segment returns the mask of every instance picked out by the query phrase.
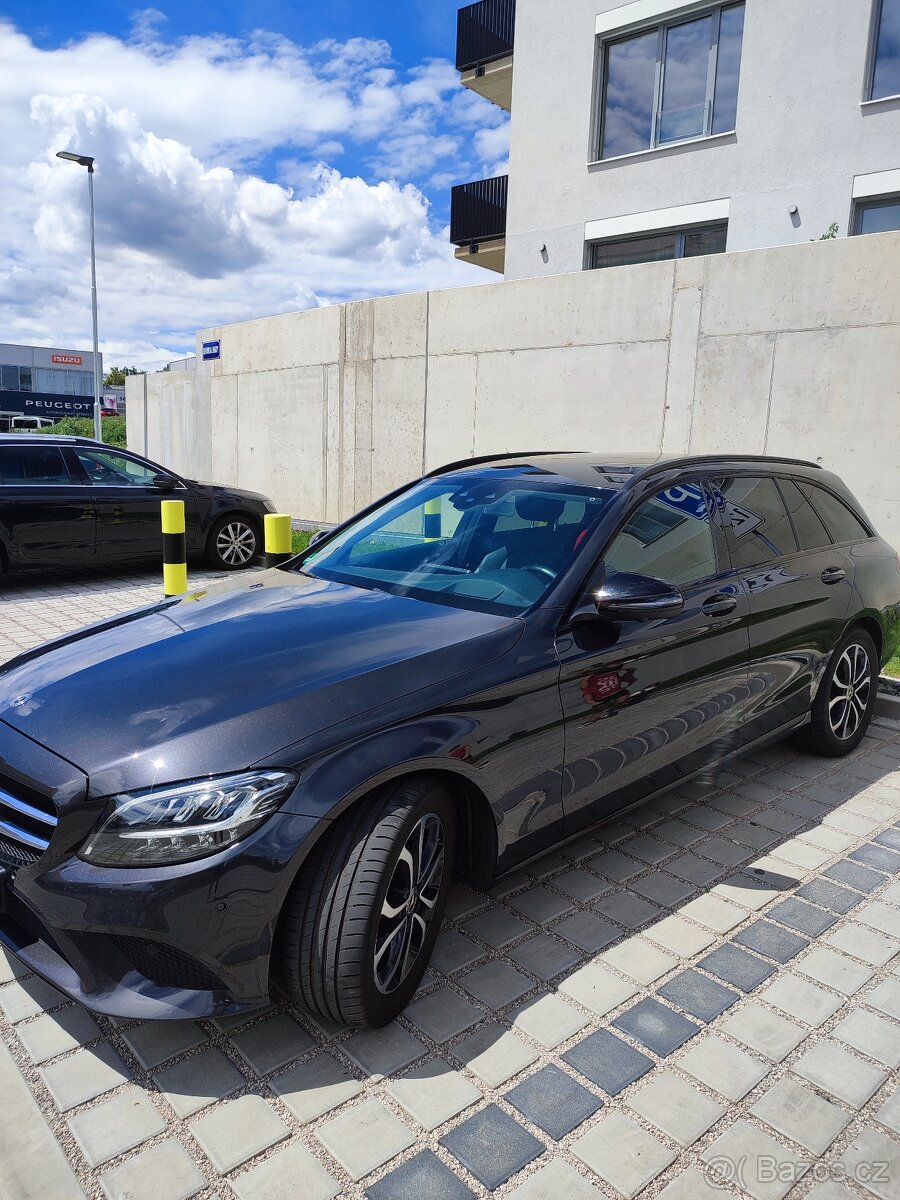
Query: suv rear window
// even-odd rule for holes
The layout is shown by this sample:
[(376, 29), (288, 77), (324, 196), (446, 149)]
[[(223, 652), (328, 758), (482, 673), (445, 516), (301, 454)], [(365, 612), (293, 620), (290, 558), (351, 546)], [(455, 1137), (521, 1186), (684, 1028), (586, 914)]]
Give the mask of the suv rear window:
[(727, 531), (732, 560), (735, 567), (740, 568), (761, 565), (797, 551), (796, 541), (781, 494), (773, 478), (736, 476), (713, 481), (714, 495)]
[(71, 479), (62, 454), (58, 448), (53, 446), (24, 446), (0, 446), (0, 483), (13, 485), (20, 484), (41, 484), (50, 485), (71, 483)]
[(779, 483), (795, 529), (801, 550), (813, 550), (830, 546), (832, 540), (825, 526), (795, 482), (788, 479), (780, 479)]
[(800, 487), (809, 498), (814, 508), (823, 520), (835, 543), (864, 540), (871, 536), (869, 532), (845, 504), (831, 493), (820, 487), (803, 482)]

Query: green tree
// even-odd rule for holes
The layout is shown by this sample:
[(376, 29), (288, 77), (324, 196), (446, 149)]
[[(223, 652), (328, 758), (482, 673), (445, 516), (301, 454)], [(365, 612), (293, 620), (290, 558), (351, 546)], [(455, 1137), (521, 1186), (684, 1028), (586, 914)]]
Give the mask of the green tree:
[[(92, 419), (68, 416), (62, 418), (52, 426), (35, 431), (54, 435), (77, 436), (94, 438), (94, 424)], [(108, 445), (123, 448), (127, 446), (125, 417), (103, 417), (102, 422), (103, 441)]]
[(113, 366), (107, 373), (104, 378), (104, 387), (120, 386), (124, 386), (128, 376), (133, 376), (146, 373), (133, 366), (129, 367), (123, 367)]

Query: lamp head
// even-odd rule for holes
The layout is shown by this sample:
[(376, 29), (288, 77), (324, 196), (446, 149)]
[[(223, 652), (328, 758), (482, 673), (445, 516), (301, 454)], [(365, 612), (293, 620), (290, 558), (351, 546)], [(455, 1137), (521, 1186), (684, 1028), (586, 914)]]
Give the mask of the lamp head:
[(94, 158), (68, 151), (60, 151), (55, 155), (61, 159), (74, 162), (87, 168), (89, 172), (93, 172)]

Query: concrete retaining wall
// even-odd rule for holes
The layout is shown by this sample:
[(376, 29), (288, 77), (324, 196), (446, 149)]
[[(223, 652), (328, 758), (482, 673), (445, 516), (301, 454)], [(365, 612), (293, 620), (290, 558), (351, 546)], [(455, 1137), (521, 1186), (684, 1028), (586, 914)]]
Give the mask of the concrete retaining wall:
[(338, 521), (388, 489), (450, 459), (505, 450), (572, 449), (770, 453), (818, 459), (845, 477), (883, 533), (900, 546), (900, 234), (888, 234), (358, 302), (202, 331), (197, 341), (221, 340), (221, 359), (187, 371), (128, 380), (128, 445), (188, 475), (265, 491), (284, 510), (303, 518)]

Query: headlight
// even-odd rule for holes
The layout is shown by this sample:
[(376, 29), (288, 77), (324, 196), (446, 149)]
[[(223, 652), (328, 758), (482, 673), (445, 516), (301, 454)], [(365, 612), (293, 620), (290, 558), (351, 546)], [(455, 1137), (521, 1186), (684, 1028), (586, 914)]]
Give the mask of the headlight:
[(134, 867), (173, 864), (204, 857), (226, 848), (246, 836), (276, 810), (299, 779), (293, 772), (259, 771), (184, 783), (114, 796), (109, 809), (80, 852), (82, 859), (101, 865)]

